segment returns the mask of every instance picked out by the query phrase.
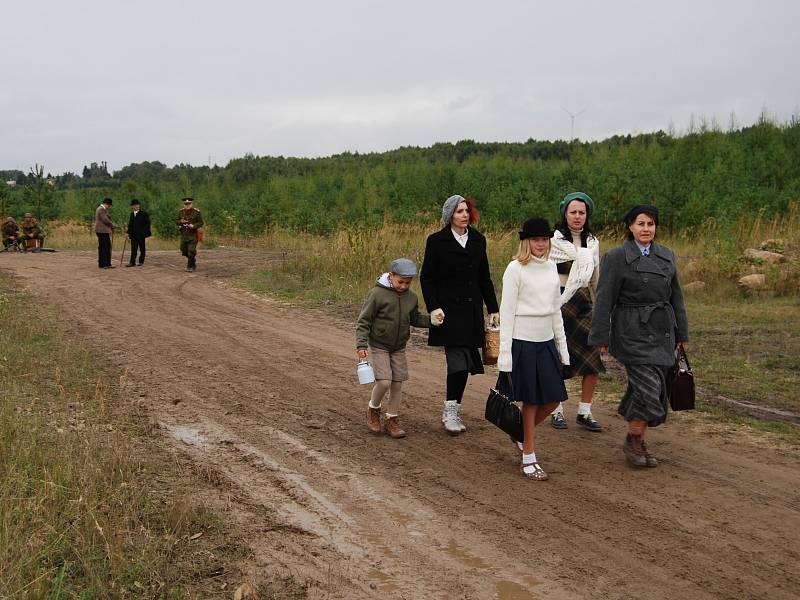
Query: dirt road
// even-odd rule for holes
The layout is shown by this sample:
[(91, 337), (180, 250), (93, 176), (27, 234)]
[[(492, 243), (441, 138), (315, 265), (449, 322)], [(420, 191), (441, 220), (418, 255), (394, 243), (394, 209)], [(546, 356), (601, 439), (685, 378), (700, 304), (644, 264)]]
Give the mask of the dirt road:
[(218, 504), (250, 545), (242, 567), (255, 582), (299, 581), (309, 598), (683, 598), (796, 598), (800, 587), (800, 460), (795, 452), (767, 447), (757, 438), (730, 433), (690, 415), (673, 415), (665, 426), (652, 431), (650, 447), (661, 460), (660, 468), (638, 471), (625, 466), (620, 448), (625, 423), (613, 415), (613, 398), (600, 396), (595, 413), (606, 429), (601, 435), (577, 430), (573, 423), (565, 432), (542, 427), (538, 442), (540, 460), (552, 478), (547, 482), (528, 482), (519, 475), (519, 455), (508, 439), (481, 419), (490, 375), (472, 378), (464, 401), (468, 434), (452, 439), (442, 432), (440, 421), (444, 358), (437, 350), (414, 346), (409, 353), (412, 381), (407, 385), (402, 422), (410, 437), (400, 441), (367, 435), (363, 420), (369, 389), (357, 386), (352, 329), (319, 312), (291, 308), (228, 287), (226, 278), (269, 261), (271, 256), (247, 251), (203, 251), (198, 272), (186, 274), (176, 252), (152, 252), (145, 268), (98, 270), (93, 252), (2, 256), (0, 268), (55, 307), (121, 377), (124, 402), (144, 406), (163, 429), (154, 442), (186, 455), (218, 483)]

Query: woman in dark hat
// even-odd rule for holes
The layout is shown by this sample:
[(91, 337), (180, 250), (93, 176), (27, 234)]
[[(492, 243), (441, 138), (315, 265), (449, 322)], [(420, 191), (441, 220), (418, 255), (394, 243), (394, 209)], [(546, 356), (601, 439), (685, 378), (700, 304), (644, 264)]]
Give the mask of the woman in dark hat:
[(649, 453), (645, 442), (646, 430), (666, 421), (668, 400), (667, 375), (674, 364), (676, 347), (688, 341), (688, 322), (678, 277), (675, 255), (670, 249), (654, 241), (658, 224), (658, 209), (650, 205), (636, 205), (625, 215), (624, 222), (628, 230), (624, 245), (608, 251), (603, 258), (589, 343), (597, 347), (601, 353), (609, 352), (626, 367), (628, 386), (617, 410), (628, 422), (628, 431), (623, 447), (627, 460), (636, 467), (657, 467), (657, 459)]
[(469, 375), (483, 373), (482, 361), (479, 351), (484, 342), (484, 321), (483, 304), (487, 308), (490, 324), (499, 325), (498, 305), (488, 263), (485, 237), (472, 226), (479, 221), (479, 214), (473, 200), (454, 194), (445, 201), (442, 211), (442, 229), (427, 237), (424, 259), (420, 274), (420, 283), (427, 310), (434, 319), (446, 316), (442, 326), (430, 330), (428, 345), (445, 347), (447, 370), (446, 395), (443, 406), (442, 423), (449, 435), (457, 435), (467, 430), (460, 418), (461, 401)]
[(500, 349), (497, 366), (502, 373), (510, 373), (514, 399), (522, 402), (524, 438), (522, 446), (522, 472), (528, 478), (541, 481), (549, 478), (538, 462), (534, 447), (534, 428), (546, 418), (559, 403), (568, 399), (561, 371), (561, 365), (569, 365), (569, 355), (561, 311), (559, 278), (555, 263), (549, 259), (552, 232), (546, 219), (532, 218), (526, 221), (519, 233), (520, 242), (518, 252), (506, 268), (503, 278), (503, 290), (500, 308)]
[[(570, 365), (564, 369), (564, 379), (581, 376), (581, 397), (578, 407), (576, 421), (578, 425), (592, 432), (602, 432), (602, 425), (592, 417), (591, 405), (599, 374), (605, 371), (597, 348), (588, 344), (588, 338), (593, 310), (592, 293), (596, 288), (599, 269), (599, 241), (590, 228), (590, 218), (594, 209), (594, 201), (584, 192), (574, 192), (565, 196), (559, 206), (560, 221), (553, 235), (551, 257), (557, 264), (562, 292), (561, 296), (562, 312), (570, 357)], [(560, 403), (551, 416), (551, 425), (559, 430), (567, 428), (563, 407)]]

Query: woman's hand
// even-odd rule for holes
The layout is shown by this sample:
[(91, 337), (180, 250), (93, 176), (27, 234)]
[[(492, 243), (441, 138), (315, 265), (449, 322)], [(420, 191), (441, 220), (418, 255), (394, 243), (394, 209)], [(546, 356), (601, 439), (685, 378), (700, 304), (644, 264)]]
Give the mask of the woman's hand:
[(440, 308), (433, 310), (430, 314), (431, 319), (431, 323), (438, 326), (442, 324), (444, 319), (445, 315), (444, 311)]
[(363, 360), (367, 359), (368, 355), (368, 350), (364, 348), (357, 350), (358, 357)]
[(492, 313), (488, 315), (489, 321), (489, 326), (492, 327), (499, 327), (500, 321), (499, 317), (499, 313)]
[(601, 355), (602, 354), (607, 354), (608, 352), (608, 346), (598, 346), (597, 348)]

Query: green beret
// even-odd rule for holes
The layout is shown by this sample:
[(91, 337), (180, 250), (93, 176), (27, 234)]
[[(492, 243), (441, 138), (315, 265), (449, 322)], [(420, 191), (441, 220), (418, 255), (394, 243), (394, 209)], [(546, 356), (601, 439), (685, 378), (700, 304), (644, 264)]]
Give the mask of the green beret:
[(563, 218), (566, 209), (572, 200), (580, 200), (585, 203), (587, 210), (587, 218), (592, 215), (594, 207), (594, 202), (588, 195), (582, 192), (574, 192), (565, 196), (559, 206), (559, 212), (561, 217)]

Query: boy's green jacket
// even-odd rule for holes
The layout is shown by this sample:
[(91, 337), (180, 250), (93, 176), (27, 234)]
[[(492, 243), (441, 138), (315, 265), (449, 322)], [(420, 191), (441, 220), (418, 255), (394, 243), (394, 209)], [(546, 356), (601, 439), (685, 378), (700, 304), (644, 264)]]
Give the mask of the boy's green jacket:
[(368, 294), (358, 319), (356, 329), (357, 349), (370, 347), (392, 352), (404, 350), (410, 336), (410, 326), (429, 328), (431, 323), (429, 313), (420, 313), (417, 296), (410, 289), (400, 294), (388, 286), (388, 280), (385, 273)]

